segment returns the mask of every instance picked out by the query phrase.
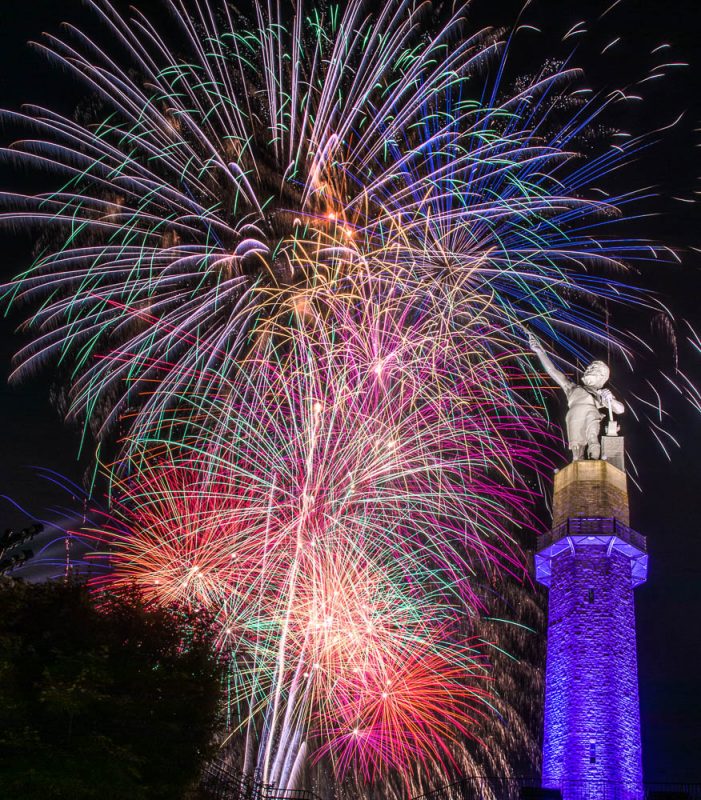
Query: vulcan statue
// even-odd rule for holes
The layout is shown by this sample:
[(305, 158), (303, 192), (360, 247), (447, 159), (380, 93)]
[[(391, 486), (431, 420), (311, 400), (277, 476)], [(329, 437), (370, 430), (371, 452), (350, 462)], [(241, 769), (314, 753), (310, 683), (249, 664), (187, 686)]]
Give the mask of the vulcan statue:
[(607, 431), (607, 435), (617, 435), (618, 429), (612, 414), (622, 414), (626, 408), (621, 402), (615, 399), (610, 390), (603, 388), (609, 379), (610, 373), (608, 366), (602, 361), (593, 361), (584, 372), (579, 385), (572, 381), (556, 367), (536, 337), (529, 333), (528, 339), (531, 349), (539, 358), (546, 372), (564, 391), (568, 404), (566, 423), (569, 447), (575, 461), (585, 458), (594, 459), (601, 459), (600, 427), (603, 416), (601, 409), (608, 409), (610, 422)]

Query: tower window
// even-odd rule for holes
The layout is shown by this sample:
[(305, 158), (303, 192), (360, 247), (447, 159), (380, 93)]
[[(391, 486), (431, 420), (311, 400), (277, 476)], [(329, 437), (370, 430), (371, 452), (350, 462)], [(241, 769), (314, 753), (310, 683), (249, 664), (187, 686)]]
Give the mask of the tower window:
[(590, 764), (596, 764), (596, 743), (594, 740), (590, 740), (589, 757)]
[(589, 603), (593, 603), (594, 602), (595, 594), (594, 589), (589, 589), (588, 592), (588, 599)]

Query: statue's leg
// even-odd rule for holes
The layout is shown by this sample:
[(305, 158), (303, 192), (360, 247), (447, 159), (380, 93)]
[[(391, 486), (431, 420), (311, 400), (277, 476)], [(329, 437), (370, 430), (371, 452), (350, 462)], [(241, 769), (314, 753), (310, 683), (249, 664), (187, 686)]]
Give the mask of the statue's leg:
[(594, 460), (599, 460), (601, 457), (601, 448), (599, 434), (600, 434), (601, 416), (596, 409), (592, 409), (591, 413), (588, 415), (586, 428), (587, 450), (588, 458)]
[(571, 445), (571, 449), (573, 456), (573, 461), (582, 460), (584, 457), (584, 445), (574, 444), (576, 445)]

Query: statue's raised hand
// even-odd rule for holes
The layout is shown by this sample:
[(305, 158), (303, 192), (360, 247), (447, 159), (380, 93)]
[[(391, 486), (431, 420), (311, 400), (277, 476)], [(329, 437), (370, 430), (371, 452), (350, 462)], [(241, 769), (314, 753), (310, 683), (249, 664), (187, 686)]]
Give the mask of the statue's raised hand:
[(614, 413), (619, 415), (624, 413), (625, 407), (623, 403), (616, 399), (612, 392), (608, 389), (602, 389), (599, 393), (600, 402), (605, 406), (606, 406)]
[(544, 349), (540, 342), (533, 333), (529, 332), (527, 334), (528, 342), (529, 346), (533, 352), (539, 355), (544, 353)]

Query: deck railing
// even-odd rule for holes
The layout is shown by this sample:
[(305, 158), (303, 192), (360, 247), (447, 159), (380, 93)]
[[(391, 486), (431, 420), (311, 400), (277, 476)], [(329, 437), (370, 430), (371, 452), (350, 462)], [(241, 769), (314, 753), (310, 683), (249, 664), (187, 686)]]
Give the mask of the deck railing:
[(646, 541), (644, 536), (612, 517), (578, 517), (570, 518), (552, 530), (541, 535), (538, 540), (538, 550), (542, 550), (559, 540), (571, 536), (614, 536), (644, 552), (647, 552)]

